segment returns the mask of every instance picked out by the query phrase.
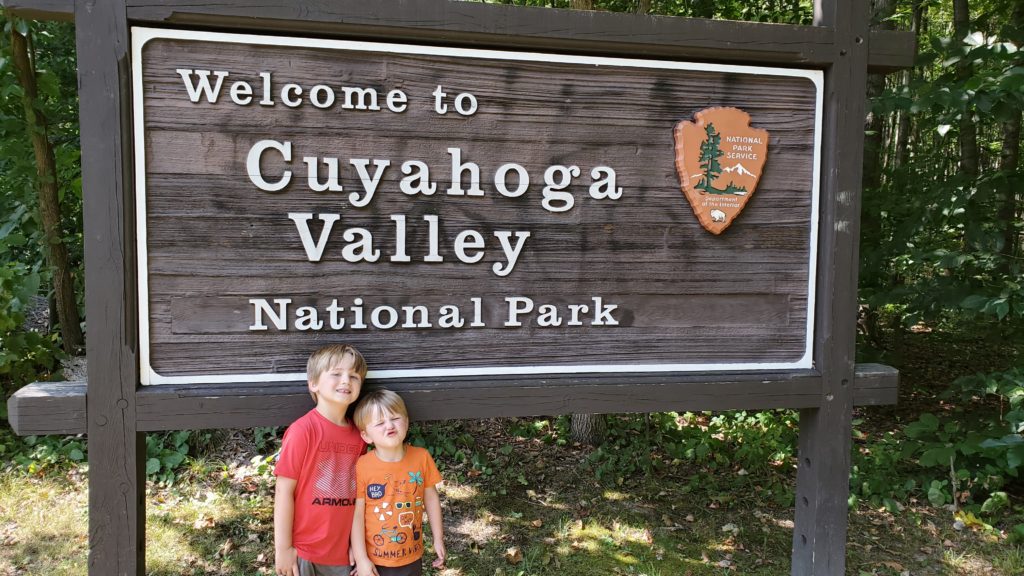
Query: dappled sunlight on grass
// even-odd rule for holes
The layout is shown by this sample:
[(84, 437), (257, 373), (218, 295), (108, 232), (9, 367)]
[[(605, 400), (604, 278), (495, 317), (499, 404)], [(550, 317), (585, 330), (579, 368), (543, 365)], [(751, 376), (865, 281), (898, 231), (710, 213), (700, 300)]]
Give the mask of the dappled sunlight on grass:
[(208, 486), (200, 482), (193, 485), (176, 487), (170, 490), (152, 488), (147, 508), (147, 573), (151, 576), (218, 575), (245, 576), (272, 573), (273, 552), (272, 531), (272, 502), (268, 493), (249, 492), (236, 485), (222, 483)]
[(34, 478), (15, 475), (0, 477), (0, 550), (0, 574), (42, 574), (57, 576), (76, 576), (86, 574), (88, 542), (87, 498), (83, 483), (71, 483), (59, 478)]
[(472, 499), (479, 496), (479, 490), (475, 487), (463, 484), (445, 482), (441, 486), (439, 490), (444, 498), (459, 501)]

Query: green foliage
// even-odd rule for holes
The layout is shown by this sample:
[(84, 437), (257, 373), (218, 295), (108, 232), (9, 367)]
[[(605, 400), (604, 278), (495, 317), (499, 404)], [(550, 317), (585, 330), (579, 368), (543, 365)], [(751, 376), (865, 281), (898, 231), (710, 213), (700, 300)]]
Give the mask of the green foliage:
[(23, 20), (12, 20), (0, 10), (0, 27), (5, 31), (0, 40), (0, 262), (5, 262), (0, 274), (0, 329), (4, 341), (0, 354), (0, 388), (9, 393), (26, 382), (46, 377), (54, 367), (58, 343), (55, 338), (20, 330), (24, 309), (31, 296), (46, 296), (52, 291), (50, 274), (43, 251), (43, 228), (38, 208), (35, 158), (24, 120), (23, 91), (16, 79), (11, 54), (10, 32), (12, 25), (30, 39), (37, 78), (39, 96), (33, 104), (47, 120), (57, 164), (63, 225), (62, 238), (68, 247), (76, 281), (81, 282), (82, 244), (80, 155), (79, 151), (77, 85), (75, 55), (73, 26), (66, 23), (29, 23)]
[[(649, 13), (659, 15), (682, 16), (710, 19), (720, 19), (797, 24), (811, 24), (813, 17), (813, 3), (805, 0), (753, 0), (749, 1), (729, 0), (651, 0)], [(594, 10), (617, 12), (636, 12), (641, 4), (636, 0), (594, 0), (593, 5)], [(541, 6), (565, 9), (572, 8), (572, 2), (568, 0), (483, 0), (489, 3), (497, 3), (524, 6)]]
[[(1019, 215), (1017, 192), (1024, 183), (1024, 173), (1019, 165), (1015, 168), (1003, 166), (1004, 122), (1019, 117), (1024, 104), (1024, 54), (1021, 31), (1010, 28), (1007, 17), (1013, 5), (998, 0), (984, 5), (973, 21), (974, 31), (963, 39), (952, 37), (948, 8), (934, 7), (930, 13), (929, 33), (922, 39), (917, 71), (910, 82), (904, 83), (899, 76), (889, 76), (889, 91), (873, 102), (872, 113), (891, 119), (880, 187), (865, 189), (861, 271), (861, 300), (873, 311), (887, 307), (900, 313), (905, 326), (940, 319), (952, 313), (964, 313), (1006, 321), (1024, 318), (1024, 269), (1018, 244), (1008, 244), (1007, 238), (1019, 238), (1024, 226), (1007, 205), (1015, 205)], [(978, 131), (977, 175), (966, 169), (958, 142), (962, 121)], [(900, 135), (907, 150), (893, 137), (897, 115), (908, 120)], [(966, 77), (959, 65), (969, 65)], [(902, 164), (894, 158), (903, 152)]]
[(22, 263), (8, 262), (0, 266), (0, 302), (7, 304), (0, 307), (0, 392), (4, 407), (8, 392), (39, 378), (45, 378), (57, 368), (60, 352), (56, 337), (26, 330), (23, 326), (25, 321), (24, 310), (38, 290), (40, 274), (27, 268)]
[[(797, 412), (780, 410), (776, 411), (679, 414), (673, 412), (609, 417), (607, 440), (589, 456), (598, 478), (621, 483), (627, 478), (644, 478), (663, 471), (681, 462), (689, 462), (698, 467), (702, 474), (713, 474), (721, 482), (724, 474), (735, 474), (737, 478), (751, 473), (781, 486), (789, 481), (777, 478), (779, 470), (790, 462), (795, 452), (797, 436)], [(778, 494), (787, 494), (789, 489), (781, 489)], [(728, 485), (732, 480), (723, 480)]]
[(22, 438), (15, 436), (8, 428), (0, 427), (0, 462), (6, 462), (4, 468), (21, 470), (30, 474), (45, 474), (62, 471), (85, 462), (87, 453), (85, 439), (81, 436), (29, 436)]
[(210, 449), (213, 433), (209, 431), (197, 430), (182, 430), (160, 433), (151, 433), (146, 436), (146, 456), (145, 469), (148, 480), (167, 485), (173, 485), (190, 459), (206, 452)]
[(464, 463), (469, 462), (478, 470), (487, 469), (486, 461), (475, 448), (476, 443), (473, 437), (466, 432), (460, 430), (456, 423), (447, 421), (424, 423), (411, 423), (408, 435), (408, 442), (413, 445), (426, 448), (439, 463), (444, 461)]
[[(944, 395), (951, 407), (948, 412), (939, 415), (925, 413), (904, 428), (902, 436), (890, 434), (854, 455), (854, 493), (876, 504), (887, 499), (904, 499), (918, 494), (937, 507), (952, 503), (992, 516), (1009, 510), (1007, 493), (1001, 489), (1018, 478), (1024, 456), (1024, 371), (1016, 368), (1003, 372), (977, 374), (957, 379)], [(995, 410), (985, 410), (990, 406), (1000, 406)]]

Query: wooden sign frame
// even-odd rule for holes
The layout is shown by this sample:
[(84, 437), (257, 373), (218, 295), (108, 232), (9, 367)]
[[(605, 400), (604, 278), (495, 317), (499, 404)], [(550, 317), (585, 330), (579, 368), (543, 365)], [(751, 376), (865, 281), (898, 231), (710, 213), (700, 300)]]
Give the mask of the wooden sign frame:
[(75, 19), (80, 89), (86, 264), (89, 383), (34, 384), (9, 401), (12, 426), (20, 433), (87, 432), (89, 444), (90, 575), (144, 575), (145, 432), (156, 430), (284, 425), (310, 407), (303, 385), (296, 383), (180, 385), (141, 388), (136, 308), (129, 26), (141, 26), (228, 30), (355, 39), (387, 38), (392, 41), (512, 50), (535, 50), (597, 56), (657, 58), (805, 68), (824, 71), (825, 82), (817, 292), (812, 369), (728, 373), (504, 375), (491, 378), (453, 377), (442, 382), (397, 379), (388, 383), (406, 396), (415, 417), (431, 419), (597, 412), (795, 408), (801, 410), (792, 575), (844, 574), (852, 410), (854, 404), (894, 403), (898, 375), (889, 367), (854, 365), (854, 351), (861, 166), (867, 69), (890, 72), (913, 64), (913, 34), (869, 32), (867, 1), (819, 0), (813, 27), (522, 8), (448, 1), (274, 0), (257, 4), (240, 0), (213, 3), (151, 0), (0, 0), (10, 12), (28, 18)]
[[(303, 381), (306, 355), (324, 341), (344, 339), (368, 356), (371, 380), (512, 376), (557, 378), (561, 375), (771, 371), (813, 369), (823, 74), (817, 70), (592, 56), (132, 27), (133, 110), (140, 365), (142, 385)], [(680, 190), (669, 139), (673, 126), (709, 93), (746, 107), (777, 132), (769, 189), (733, 233), (721, 238), (703, 231)], [(477, 252), (472, 263), (457, 259), (448, 248), (462, 227), (480, 239), (516, 234), (523, 249), (511, 258), (507, 249)], [(473, 99), (474, 114), (437, 113), (430, 93), (441, 84)], [(454, 151), (480, 173), (475, 196), (455, 187)], [(338, 176), (306, 176), (297, 155), (328, 154)], [(414, 191), (403, 173), (416, 163), (434, 179), (430, 194)], [(359, 232), (361, 253), (376, 252), (372, 260), (342, 256), (342, 230)], [(727, 170), (745, 169), (738, 150), (745, 145), (723, 145), (721, 165)], [(512, 177), (515, 194), (488, 177), (502, 163), (523, 173)], [(737, 194), (710, 195), (700, 202), (721, 206), (754, 198), (744, 189)], [(585, 183), (598, 169), (614, 175), (613, 194)], [(552, 171), (581, 171), (571, 186), (552, 192)], [(438, 326), (439, 309), (457, 310), (463, 304), (458, 328)], [(358, 91), (381, 104), (361, 111), (350, 99)], [(358, 177), (350, 156), (377, 167)], [(285, 92), (304, 88), (309, 96), (284, 102)], [(216, 76), (203, 98), (199, 73)], [(244, 98), (233, 96), (235, 88), (257, 92)], [(724, 177), (750, 183), (741, 171)], [(584, 312), (570, 321), (569, 304)], [(396, 109), (382, 100), (401, 96)], [(319, 229), (309, 221), (332, 218)], [(345, 78), (343, 87), (323, 78)]]

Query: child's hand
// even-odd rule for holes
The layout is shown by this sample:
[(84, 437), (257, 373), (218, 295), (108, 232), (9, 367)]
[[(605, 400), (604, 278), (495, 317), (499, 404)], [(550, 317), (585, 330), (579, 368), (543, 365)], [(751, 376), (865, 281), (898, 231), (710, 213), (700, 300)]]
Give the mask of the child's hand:
[(297, 560), (297, 551), (293, 546), (280, 551), (276, 551), (275, 556), (275, 573), (279, 576), (299, 576), (299, 572)]
[(444, 567), (444, 563), (446, 558), (446, 551), (443, 542), (435, 540), (434, 544), (434, 548), (437, 558), (433, 561), (432, 566), (435, 568), (440, 569)]
[(379, 576), (379, 575), (374, 564), (368, 560), (362, 561), (357, 560), (355, 568), (350, 576)]

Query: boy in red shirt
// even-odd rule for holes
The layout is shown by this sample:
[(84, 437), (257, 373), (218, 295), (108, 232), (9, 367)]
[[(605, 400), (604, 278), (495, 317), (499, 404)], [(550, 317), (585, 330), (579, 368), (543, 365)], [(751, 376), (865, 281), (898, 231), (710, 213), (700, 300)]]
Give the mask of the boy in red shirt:
[(435, 568), (443, 567), (446, 555), (439, 495), (435, 487), (442, 479), (428, 450), (403, 444), (410, 424), (404, 402), (396, 393), (380, 388), (367, 393), (356, 408), (354, 419), (363, 439), (374, 446), (374, 450), (360, 458), (356, 465), (357, 490), (352, 542), (352, 553), (359, 576), (418, 576), (422, 574), (423, 536), (423, 511), (427, 512), (432, 533), (434, 549), (437, 557), (433, 564)]
[(328, 345), (314, 352), (307, 362), (307, 378), (309, 391), (317, 406), (294, 422), (285, 432), (280, 456), (274, 472), (276, 476), (274, 515), (275, 569), (277, 576), (349, 576), (353, 562), (349, 555), (356, 492), (354, 468), (357, 459), (367, 451), (359, 432), (346, 417), (347, 408), (358, 398), (367, 370), (366, 361), (354, 347), (346, 345)]

